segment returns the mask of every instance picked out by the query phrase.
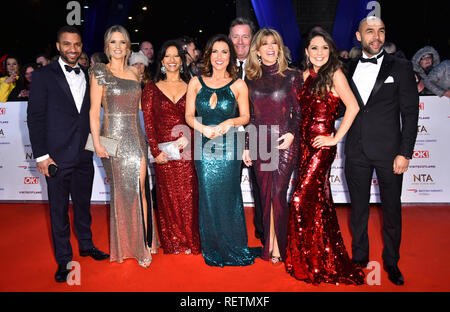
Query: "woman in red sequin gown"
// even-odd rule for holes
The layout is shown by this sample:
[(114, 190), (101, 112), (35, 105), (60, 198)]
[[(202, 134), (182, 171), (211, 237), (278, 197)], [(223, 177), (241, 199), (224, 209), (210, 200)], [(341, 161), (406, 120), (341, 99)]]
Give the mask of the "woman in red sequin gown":
[[(187, 83), (189, 79), (186, 65), (181, 46), (176, 41), (166, 41), (160, 50), (155, 77), (155, 81), (148, 82), (143, 92), (142, 103), (147, 138), (151, 153), (155, 159), (154, 167), (156, 176), (157, 217), (159, 238), (165, 254), (177, 254), (181, 252), (199, 254), (201, 250), (198, 228), (198, 200), (197, 177), (192, 157), (193, 153), (192, 144), (193, 136), (192, 132), (185, 122), (185, 111)], [(167, 155), (158, 148), (158, 144), (176, 140), (182, 150), (182, 160), (169, 160)], [(173, 127), (181, 127), (175, 131)]]
[[(351, 284), (359, 285), (364, 283), (364, 274), (350, 259), (343, 242), (331, 193), (329, 178), (330, 169), (336, 154), (336, 145), (343, 137), (350, 127), (359, 109), (357, 102), (340, 67), (335, 44), (329, 34), (324, 31), (318, 30), (311, 32), (306, 42), (307, 68), (304, 73), (305, 82), (298, 96), (302, 112), (302, 120), (300, 128), (300, 138), (301, 152), (298, 176), (292, 198), (288, 226), (288, 240), (287, 253), (285, 265), (287, 272), (297, 279), (310, 283), (317, 284), (321, 282)], [(338, 132), (333, 128), (341, 99), (347, 108)]]

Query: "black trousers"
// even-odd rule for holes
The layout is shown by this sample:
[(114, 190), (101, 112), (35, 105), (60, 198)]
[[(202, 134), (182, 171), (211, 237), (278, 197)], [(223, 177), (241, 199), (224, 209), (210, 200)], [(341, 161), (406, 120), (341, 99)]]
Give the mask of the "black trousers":
[(252, 195), (254, 200), (254, 219), (255, 233), (256, 237), (260, 239), (263, 244), (264, 244), (263, 218), (263, 213), (260, 196), (259, 188), (256, 180), (256, 176), (254, 172), (254, 166), (247, 167), (243, 161), (241, 164), (241, 178), (242, 176), (242, 172), (243, 168), (247, 168), (250, 182)]
[(382, 257), (386, 265), (396, 265), (399, 260), (399, 253), (401, 238), (402, 221), (401, 214), (401, 192), (403, 175), (398, 175), (393, 173), (393, 160), (371, 160), (362, 152), (358, 157), (346, 158), (345, 165), (345, 174), (351, 201), (351, 212), (350, 225), (353, 236), (352, 247), (353, 259), (359, 261), (365, 260), (369, 259), (369, 244), (368, 231), (369, 209), (370, 191), (373, 172), (375, 169), (379, 185), (382, 208), (383, 222), (382, 231), (384, 242), (383, 254)]
[(60, 167), (55, 177), (46, 178), (51, 220), (51, 230), (55, 257), (58, 264), (63, 264), (71, 261), (73, 254), (70, 239), (70, 226), (68, 210), (69, 206), (69, 194), (73, 204), (74, 230), (79, 243), (79, 249), (84, 250), (90, 249), (94, 247), (92, 240), (90, 205), (94, 173), (92, 158), (79, 163), (74, 167), (63, 169)]

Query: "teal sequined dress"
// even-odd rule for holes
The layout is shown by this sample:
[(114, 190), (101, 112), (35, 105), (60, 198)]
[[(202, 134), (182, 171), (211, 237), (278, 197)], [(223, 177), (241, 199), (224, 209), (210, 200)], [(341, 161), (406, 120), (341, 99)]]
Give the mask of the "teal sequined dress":
[[(195, 163), (199, 184), (199, 230), (203, 257), (208, 265), (215, 266), (243, 266), (253, 264), (255, 258), (260, 256), (261, 247), (251, 248), (247, 246), (247, 234), (240, 182), (240, 175), (241, 157), (237, 157), (242, 152), (243, 138), (238, 137), (236, 129), (232, 127), (226, 135), (210, 140), (197, 131), (194, 138), (195, 149)], [(230, 87), (234, 80), (218, 89), (208, 88), (199, 75), (198, 77), (202, 87), (196, 97), (196, 109), (198, 121), (205, 125), (214, 126), (228, 119), (238, 117), (238, 108), (236, 100)], [(210, 98), (215, 93), (217, 97), (217, 104), (213, 109), (210, 105)]]

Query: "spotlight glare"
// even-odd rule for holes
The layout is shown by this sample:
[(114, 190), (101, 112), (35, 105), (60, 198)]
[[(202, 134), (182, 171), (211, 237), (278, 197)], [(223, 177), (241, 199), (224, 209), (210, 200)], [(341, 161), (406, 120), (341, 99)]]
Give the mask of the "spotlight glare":
[(146, 11), (147, 9), (147, 7), (145, 6), (141, 8), (143, 9), (141, 10)]

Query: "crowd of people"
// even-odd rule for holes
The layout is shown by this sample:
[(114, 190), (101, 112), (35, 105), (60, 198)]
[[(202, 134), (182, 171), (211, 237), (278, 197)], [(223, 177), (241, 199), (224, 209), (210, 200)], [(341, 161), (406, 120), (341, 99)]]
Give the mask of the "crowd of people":
[[(369, 243), (367, 231), (371, 179), (374, 169), (379, 179), (383, 207), (384, 267), (393, 283), (401, 286), (405, 281), (398, 267), (401, 232), (401, 194), (402, 174), (407, 170), (416, 138), (420, 91), (429, 90), (448, 97), (449, 86), (436, 86), (449, 71), (439, 67), (439, 57), (429, 48), (415, 54), (413, 64), (391, 52), (385, 41), (385, 28), (382, 19), (371, 17), (361, 21), (356, 36), (362, 47), (359, 56), (346, 60), (347, 53), (339, 51), (330, 35), (319, 27), (309, 32), (300, 69), (293, 66), (281, 36), (276, 30), (268, 28), (256, 29), (251, 21), (239, 17), (230, 23), (229, 35), (218, 34), (209, 39), (202, 54), (196, 51), (195, 43), (189, 36), (166, 41), (156, 54), (150, 41), (142, 42), (139, 52), (132, 52), (130, 38), (126, 29), (118, 25), (109, 28), (104, 37), (104, 52), (88, 56), (82, 52), (82, 39), (77, 29), (67, 26), (60, 29), (57, 38), (58, 58), (52, 62), (40, 54), (30, 87), (32, 69), (22, 67), (28, 78), (20, 82), (18, 58), (6, 58), (8, 74), (2, 81), (1, 90), (11, 89), (5, 99), (14, 94), (28, 97), (28, 124), (31, 143), (39, 171), (46, 176), (50, 207), (53, 244), (58, 268), (54, 279), (64, 283), (69, 273), (66, 265), (73, 259), (67, 211), (70, 193), (73, 202), (75, 231), (80, 242), (80, 255), (120, 262), (132, 257), (144, 268), (151, 266), (152, 256), (161, 248), (165, 254), (202, 254), (207, 265), (220, 267), (250, 265), (259, 257), (275, 265), (283, 264), (290, 275), (307, 283), (364, 284), (364, 271), (369, 261)], [(102, 160), (110, 185), (110, 255), (98, 250), (92, 241), (90, 207), (93, 177), (92, 153), (84, 148), (89, 134), (92, 138), (95, 153)], [(352, 259), (344, 245), (330, 189), (329, 176), (337, 145), (347, 134), (345, 172), (351, 200)], [(255, 236), (261, 240), (262, 247), (249, 247), (240, 184), (244, 167), (248, 169), (255, 206)], [(149, 189), (147, 167), (150, 158), (153, 163), (156, 177), (156, 210)], [(291, 201), (287, 202), (287, 192), (291, 175), (298, 170)], [(110, 154), (107, 138), (118, 141), (117, 155)], [(144, 132), (140, 123), (139, 110), (144, 114)], [(343, 118), (337, 131), (334, 125), (336, 119)], [(48, 170), (51, 165), (56, 166), (56, 172)], [(102, 122), (100, 118), (102, 106), (104, 113)]]
[[(0, 102), (13, 101), (27, 101), (33, 70), (57, 61), (60, 55), (49, 56), (44, 53), (36, 54), (35, 61), (22, 64), (20, 56), (7, 54), (0, 58)], [(433, 95), (450, 97), (450, 60), (445, 60), (441, 62), (439, 53), (431, 46), (425, 46), (417, 51), (411, 59), (416, 79), (419, 95)], [(144, 41), (140, 43), (138, 52), (133, 52), (129, 59), (128, 64), (138, 69), (142, 88), (154, 77), (156, 67), (153, 44), (149, 41)], [(189, 72), (193, 78), (198, 72), (198, 68), (201, 64), (202, 51), (197, 45), (194, 39), (188, 36), (183, 36), (177, 39), (182, 46)], [(107, 64), (108, 60), (104, 52), (95, 52), (90, 57), (83, 51), (79, 59), (79, 64), (86, 67), (91, 67), (99, 62)], [(359, 58), (362, 54), (362, 49), (359, 45), (349, 50), (339, 50), (338, 55), (341, 62), (345, 64), (355, 58)], [(406, 55), (392, 42), (385, 41), (384, 49), (387, 53), (405, 59)], [(292, 63), (289, 48), (284, 45), (284, 52), (288, 61), (289, 67), (296, 68), (303, 70), (303, 64)], [(311, 29), (322, 29), (319, 25)]]

